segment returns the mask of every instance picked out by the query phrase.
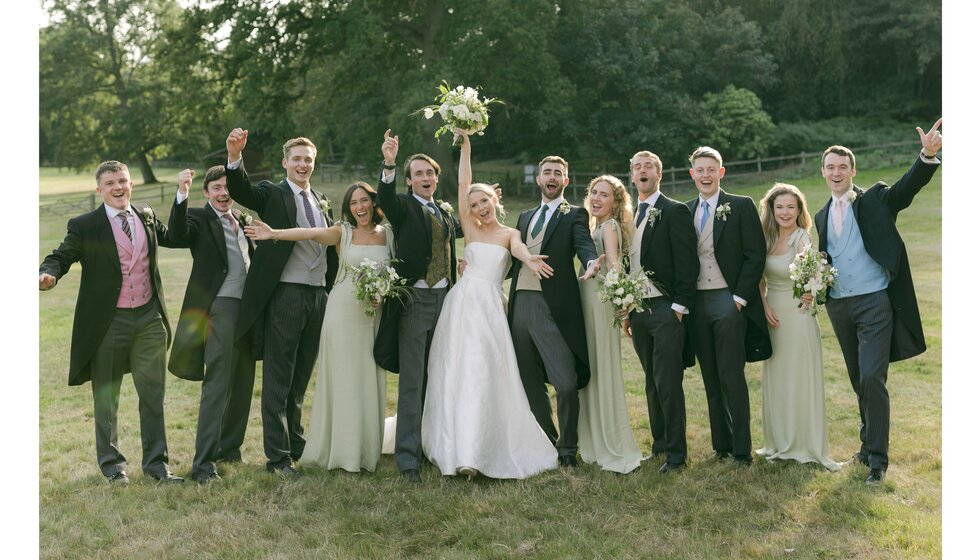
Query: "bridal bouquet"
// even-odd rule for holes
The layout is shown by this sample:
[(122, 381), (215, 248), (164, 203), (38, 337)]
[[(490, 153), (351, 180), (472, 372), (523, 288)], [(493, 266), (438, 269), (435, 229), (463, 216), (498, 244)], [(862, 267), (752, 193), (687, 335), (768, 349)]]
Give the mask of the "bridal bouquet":
[(452, 133), (454, 145), (458, 139), (455, 129), (460, 129), (470, 134), (477, 134), (482, 135), (489, 122), (489, 114), (488, 105), (495, 103), (504, 103), (494, 98), (486, 98), (480, 99), (478, 89), (459, 85), (454, 89), (444, 80), (439, 87), (440, 94), (435, 97), (436, 104), (427, 106), (420, 109), (426, 119), (431, 119), (437, 114), (441, 117), (444, 124), (435, 133), (436, 140), (445, 133)]
[[(623, 311), (630, 312), (635, 311), (643, 312), (643, 280), (640, 273), (630, 275), (611, 268), (605, 275), (601, 274), (597, 276), (600, 283), (597, 294), (600, 301), (611, 303), (615, 312)], [(618, 314), (613, 322), (616, 327), (622, 323)]]
[(815, 316), (818, 312), (818, 306), (826, 303), (828, 289), (835, 283), (837, 275), (837, 269), (829, 265), (825, 252), (817, 252), (810, 244), (806, 244), (801, 252), (797, 254), (793, 261), (789, 266), (790, 278), (793, 282), (794, 298), (799, 299), (805, 294), (813, 294), (813, 303), (807, 306), (801, 301), (797, 306)]
[(372, 317), (376, 315), (377, 309), (373, 307), (372, 302), (380, 303), (388, 296), (398, 296), (406, 289), (400, 285), (403, 280), (391, 266), (365, 258), (356, 266), (348, 266), (349, 272), (352, 276), (352, 281), (355, 291), (355, 298), (365, 305), (365, 313)]

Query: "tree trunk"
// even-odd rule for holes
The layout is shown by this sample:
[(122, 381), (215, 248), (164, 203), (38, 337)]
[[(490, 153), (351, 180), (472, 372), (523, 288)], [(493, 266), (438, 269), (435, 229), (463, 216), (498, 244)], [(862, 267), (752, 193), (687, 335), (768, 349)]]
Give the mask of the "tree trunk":
[(139, 152), (136, 157), (138, 161), (143, 178), (144, 184), (154, 184), (159, 182), (154, 174), (151, 166), (145, 153), (143, 152)]

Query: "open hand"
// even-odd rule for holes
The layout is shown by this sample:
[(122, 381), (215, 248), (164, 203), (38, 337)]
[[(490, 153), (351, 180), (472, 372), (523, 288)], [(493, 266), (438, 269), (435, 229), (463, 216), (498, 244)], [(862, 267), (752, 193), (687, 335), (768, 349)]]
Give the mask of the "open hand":
[(257, 219), (253, 219), (252, 224), (244, 227), (245, 235), (249, 238), (256, 241), (263, 240), (274, 239), (274, 235), (277, 230), (273, 229), (265, 223)]
[(940, 117), (926, 134), (921, 127), (915, 127), (918, 133), (922, 144), (922, 152), (927, 157), (934, 157), (942, 147), (942, 136), (939, 131), (942, 121)]
[(192, 179), (196, 174), (195, 170), (185, 169), (178, 174), (178, 190), (181, 194), (186, 195), (188, 194)]
[(600, 270), (601, 266), (605, 259), (605, 254), (602, 254), (596, 259), (580, 278), (580, 279), (585, 280), (590, 279), (596, 276)]
[(779, 326), (779, 319), (777, 314), (767, 305), (764, 306), (765, 311), (765, 315), (769, 326), (775, 328)]
[(531, 255), (531, 257), (527, 263), (528, 267), (535, 273), (538, 279), (550, 278), (554, 273), (553, 268), (543, 261), (549, 257), (546, 255)]

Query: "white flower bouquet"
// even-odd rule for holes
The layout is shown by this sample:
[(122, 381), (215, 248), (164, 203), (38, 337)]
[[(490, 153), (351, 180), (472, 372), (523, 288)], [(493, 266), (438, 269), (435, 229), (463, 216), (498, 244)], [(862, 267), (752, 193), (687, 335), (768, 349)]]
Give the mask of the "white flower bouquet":
[[(628, 313), (634, 311), (640, 312), (644, 311), (643, 302), (643, 280), (640, 272), (630, 275), (611, 268), (606, 274), (601, 274), (597, 276), (600, 283), (597, 294), (600, 301), (611, 303), (615, 312), (625, 311)], [(614, 322), (615, 327), (622, 323), (617, 313)]]
[(440, 94), (434, 98), (437, 104), (427, 106), (420, 109), (426, 119), (431, 119), (437, 114), (441, 117), (444, 124), (435, 133), (436, 140), (445, 133), (452, 133), (454, 144), (459, 140), (455, 129), (461, 129), (471, 135), (475, 134), (482, 135), (489, 122), (489, 105), (495, 103), (504, 103), (494, 98), (480, 98), (478, 88), (459, 86), (453, 88), (444, 80), (439, 87)]
[(388, 296), (399, 296), (407, 289), (400, 285), (404, 281), (391, 266), (366, 258), (356, 266), (348, 266), (348, 271), (352, 276), (352, 281), (355, 291), (355, 298), (365, 305), (365, 313), (372, 317), (376, 315), (377, 311), (373, 304), (376, 302), (380, 304)]
[(789, 266), (790, 279), (793, 281), (794, 298), (799, 299), (804, 295), (810, 293), (813, 297), (813, 302), (805, 305), (802, 301), (797, 305), (803, 311), (807, 311), (812, 315), (817, 315), (820, 306), (826, 303), (828, 290), (836, 281), (838, 272), (836, 268), (829, 265), (826, 253), (816, 251), (811, 244), (806, 244), (801, 252), (797, 254), (793, 261)]

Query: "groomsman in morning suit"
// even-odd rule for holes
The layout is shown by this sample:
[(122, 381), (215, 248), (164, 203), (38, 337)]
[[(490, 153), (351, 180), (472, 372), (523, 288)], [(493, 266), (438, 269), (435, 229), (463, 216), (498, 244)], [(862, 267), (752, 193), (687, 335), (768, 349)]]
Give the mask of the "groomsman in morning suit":
[(202, 484), (220, 479), (214, 463), (227, 451), (219, 445), (229, 439), (238, 441), (231, 451), (238, 453), (248, 416), (225, 420), (234, 384), (251, 392), (255, 371), (255, 361), (247, 352), (239, 351), (234, 344), (234, 333), (253, 247), (242, 232), (245, 222), (241, 211), (232, 208), (234, 201), (228, 192), (224, 165), (209, 168), (204, 176), (203, 191), (208, 202), (201, 208), (188, 208), (188, 197), (194, 171), (187, 169), (178, 174), (178, 190), (170, 216), (169, 231), (174, 242), (191, 249), (193, 264), (175, 334), (168, 367), (179, 378), (202, 382), (192, 479)]
[(707, 396), (714, 457), (718, 459), (732, 458), (736, 464), (751, 465), (752, 455), (748, 391), (744, 371), (745, 362), (768, 359), (772, 352), (767, 325), (758, 287), (765, 268), (766, 245), (757, 208), (750, 197), (728, 194), (719, 187), (725, 171), (720, 153), (711, 147), (699, 147), (690, 157), (690, 173), (701, 196), (687, 202), (698, 236), (697, 252), (699, 261), (697, 288), (687, 333), (693, 337)]
[[(292, 463), (302, 455), (305, 445), (301, 416), (303, 401), (318, 354), (320, 337), (327, 296), (336, 274), (338, 263), (335, 247), (325, 247), (314, 241), (295, 242), (266, 240), (258, 242), (245, 284), (235, 334), (237, 344), (257, 359), (263, 359), (262, 394), (263, 438), (268, 470), (287, 478), (301, 476)], [(257, 212), (262, 221), (274, 228), (311, 227), (327, 227), (333, 224), (328, 199), (311, 188), (310, 181), (315, 166), (316, 146), (308, 139), (301, 137), (291, 139), (284, 144), (282, 165), (286, 171), (286, 177), (279, 185), (265, 180), (253, 186), (245, 173), (241, 154), (247, 142), (248, 131), (236, 127), (226, 139), (229, 161), (226, 167), (228, 191), (237, 202)], [(248, 414), (245, 402), (234, 401), (231, 405), (233, 414)], [(234, 392), (246, 397), (252, 392), (236, 388)]]
[(638, 192), (638, 203), (635, 221), (636, 232), (630, 250), (630, 272), (644, 271), (644, 295), (645, 311), (631, 313), (623, 328), (630, 337), (645, 373), (649, 421), (653, 438), (651, 458), (662, 454), (665, 460), (659, 471), (664, 474), (684, 468), (687, 456), (685, 399), (682, 386), (684, 367), (694, 365), (693, 345), (686, 340), (683, 319), (693, 305), (699, 268), (697, 238), (688, 206), (669, 198), (659, 190), (662, 174), (662, 162), (658, 156), (648, 151), (640, 151), (631, 158), (631, 179)]
[(165, 225), (158, 221), (149, 207), (131, 205), (132, 184), (127, 166), (117, 161), (105, 161), (96, 170), (97, 190), (104, 203), (92, 211), (69, 220), (66, 236), (60, 247), (45, 258), (39, 269), (39, 290), (49, 290), (77, 261), (83, 267), (75, 310), (70, 354), (69, 385), (80, 385), (92, 381), (97, 459), (101, 472), (111, 483), (124, 484), (130, 482), (126, 473), (126, 459), (118, 448), (117, 413), (123, 375), (130, 371), (138, 394), (143, 473), (160, 482), (184, 482), (169, 472), (163, 403), (165, 390), (166, 350), (170, 342), (170, 329), (157, 261), (158, 245), (171, 246)]
[(882, 481), (888, 466), (890, 404), (886, 384), (889, 362), (902, 360), (923, 353), (926, 348), (905, 245), (896, 226), (897, 214), (911, 204), (918, 192), (930, 181), (940, 162), (936, 156), (942, 146), (941, 119), (926, 133), (917, 126), (922, 148), (908, 172), (891, 187), (880, 181), (865, 191), (852, 184), (856, 170), (854, 152), (842, 146), (831, 146), (825, 150), (822, 161), (822, 172), (832, 197), (816, 215), (820, 247), (825, 249), (830, 263), (838, 269), (837, 281), (828, 292), (827, 311), (842, 351), (852, 387), (857, 396), (861, 422), (860, 432), (861, 448), (854, 458), (871, 469), (865, 482), (874, 486)]
[(433, 199), (438, 184), (440, 165), (426, 154), (415, 154), (409, 157), (404, 166), (405, 180), (410, 188), (410, 193), (396, 194), (395, 174), (398, 139), (387, 130), (384, 134), (382, 172), (376, 201), (391, 224), (395, 238), (395, 254), (394, 269), (410, 288), (407, 304), (394, 297), (386, 301), (374, 349), (375, 358), (380, 367), (399, 374), (396, 432), (394, 453), (396, 465), (404, 478), (413, 483), (421, 482), (419, 467), (424, 459), (421, 441), (421, 425), (427, 378), (428, 357), (434, 331), (446, 294), (456, 279), (455, 239), (462, 236), (461, 226), (448, 207), (436, 203)]
[[(573, 259), (576, 255), (589, 268), (583, 278), (594, 277), (600, 265), (588, 227), (589, 213), (583, 208), (570, 205), (562, 195), (569, 181), (567, 161), (557, 156), (548, 156), (539, 162), (536, 180), (542, 195), (541, 206), (524, 211), (519, 217), (517, 227), (531, 254), (548, 255), (548, 264), (555, 270), (552, 277), (540, 279), (517, 259), (513, 259), (509, 303), (509, 320), (520, 374), (531, 410), (540, 426), (558, 450), (560, 466), (577, 467), (579, 399), (578, 391), (587, 385), (591, 376), (583, 314)], [(552, 409), (546, 383), (550, 383), (557, 392), (558, 430), (552, 419)]]

